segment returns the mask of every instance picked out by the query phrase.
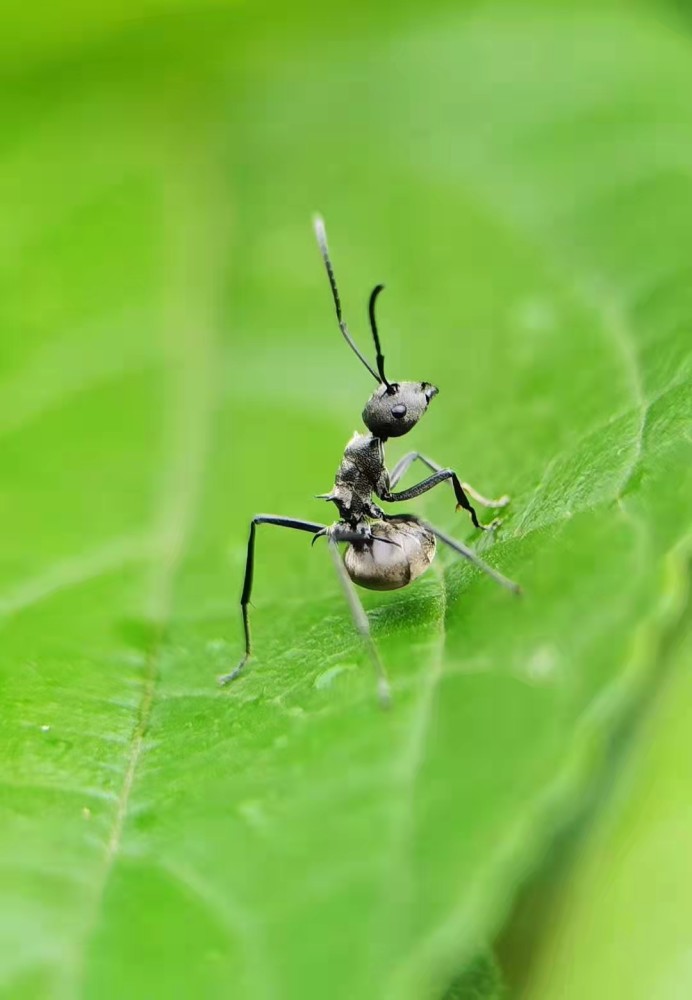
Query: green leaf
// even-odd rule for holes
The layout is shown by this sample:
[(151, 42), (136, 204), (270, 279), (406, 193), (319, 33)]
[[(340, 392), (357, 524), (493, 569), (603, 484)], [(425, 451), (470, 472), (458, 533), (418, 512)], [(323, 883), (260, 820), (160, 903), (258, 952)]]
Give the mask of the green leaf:
[(533, 999), (560, 997), (566, 1000), (588, 996), (626, 996), (633, 999), (685, 997), (692, 988), (689, 949), (692, 889), (686, 848), (691, 834), (689, 791), (692, 769), (688, 708), (692, 687), (692, 638), (689, 633), (671, 652), (671, 674), (655, 702), (637, 748), (616, 783), (604, 813), (587, 840), (574, 869), (558, 897), (536, 970), (523, 996)]
[[(518, 885), (598, 771), (611, 731), (642, 697), (666, 635), (685, 609), (692, 470), (689, 258), (692, 250), (692, 76), (688, 36), (642, 13), (554, 13), (544, 8), (439, 9), (355, 19), (341, 38), (328, 16), (298, 9), (291, 25), (229, 12), (134, 22), (119, 34), (88, 31), (89, 43), (7, 75), (0, 151), (2, 362), (0, 435), (3, 813), (1, 825), (0, 991), (14, 997), (418, 998), (442, 993), (503, 920)], [(388, 281), (380, 319), (389, 372), (439, 383), (442, 391), (410, 442), (487, 493), (511, 492), (514, 500), (497, 541), (474, 539), (445, 487), (420, 499), (414, 509), (477, 545), (489, 561), (524, 586), (521, 603), (444, 552), (426, 578), (402, 593), (365, 597), (377, 643), (393, 677), (394, 708), (384, 714), (325, 551), (275, 527), (260, 528), (253, 615), (257, 660), (237, 684), (219, 691), (214, 677), (235, 664), (242, 648), (237, 602), (249, 519), (257, 510), (311, 518), (331, 516), (313, 495), (327, 489), (372, 383), (340, 339), (309, 221), (315, 209), (325, 213), (348, 321), (365, 348), (365, 295), (376, 281)], [(387, 445), (390, 465), (409, 441)]]
[(444, 1000), (502, 1000), (506, 995), (502, 982), (502, 977), (495, 959), (491, 952), (483, 950), (468, 965), (462, 974), (456, 978), (444, 996)]

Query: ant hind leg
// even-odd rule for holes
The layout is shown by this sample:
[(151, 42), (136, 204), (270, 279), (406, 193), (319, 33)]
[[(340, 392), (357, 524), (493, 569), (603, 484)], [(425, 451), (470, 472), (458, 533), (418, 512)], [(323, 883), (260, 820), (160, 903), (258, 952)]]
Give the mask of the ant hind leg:
[(509, 579), (482, 560), (473, 549), (431, 525), (427, 525), (437, 538), (461, 556), (466, 559), (493, 579), (502, 586), (517, 595), (521, 595), (521, 588), (513, 581)]
[(387, 708), (391, 703), (391, 690), (385, 667), (382, 662), (370, 631), (369, 620), (343, 562), (336, 541), (330, 537), (329, 542), (329, 550), (356, 628), (363, 640), (376, 673), (378, 698), (382, 707)]

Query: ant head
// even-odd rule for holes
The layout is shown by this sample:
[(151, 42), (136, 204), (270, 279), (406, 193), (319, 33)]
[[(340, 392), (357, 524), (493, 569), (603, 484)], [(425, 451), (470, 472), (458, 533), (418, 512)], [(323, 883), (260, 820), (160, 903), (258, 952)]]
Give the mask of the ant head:
[(376, 350), (376, 372), (356, 346), (342, 317), (341, 305), (327, 244), (324, 222), (319, 216), (314, 219), (315, 231), (327, 272), (336, 309), (337, 318), (342, 334), (354, 352), (380, 385), (367, 402), (362, 415), (364, 422), (373, 435), (383, 439), (400, 436), (408, 432), (419, 420), (438, 391), (436, 387), (426, 382), (411, 382), (391, 383), (387, 380), (384, 369), (384, 357), (382, 353), (375, 317), (376, 300), (385, 286), (377, 285), (371, 294), (369, 302), (369, 319)]
[(382, 439), (401, 436), (413, 428), (427, 409), (430, 401), (439, 392), (436, 387), (426, 382), (402, 382), (383, 385), (374, 392), (366, 404), (362, 414), (363, 421), (374, 436)]

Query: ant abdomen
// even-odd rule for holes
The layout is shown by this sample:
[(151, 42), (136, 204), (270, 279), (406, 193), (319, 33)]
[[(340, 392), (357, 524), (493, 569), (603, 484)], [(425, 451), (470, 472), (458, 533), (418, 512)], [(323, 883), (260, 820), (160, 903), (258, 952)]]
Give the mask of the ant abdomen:
[(436, 540), (433, 531), (413, 517), (403, 516), (370, 522), (370, 536), (362, 543), (358, 542), (349, 544), (344, 556), (345, 567), (352, 581), (363, 588), (381, 591), (393, 590), (403, 588), (425, 572), (435, 556)]

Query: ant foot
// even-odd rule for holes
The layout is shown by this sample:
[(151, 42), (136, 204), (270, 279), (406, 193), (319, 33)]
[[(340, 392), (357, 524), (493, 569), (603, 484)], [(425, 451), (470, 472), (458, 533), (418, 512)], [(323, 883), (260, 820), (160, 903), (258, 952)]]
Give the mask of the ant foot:
[(218, 677), (218, 682), (220, 686), (225, 686), (230, 683), (238, 677), (249, 659), (249, 655), (245, 655), (236, 668), (227, 674)]
[(378, 698), (381, 708), (385, 710), (391, 708), (392, 700), (391, 689), (388, 681), (385, 677), (378, 680)]
[(483, 531), (488, 531), (493, 533), (499, 529), (502, 524), (502, 519), (498, 518), (494, 518), (490, 523), (486, 524), (479, 524), (478, 527)]

